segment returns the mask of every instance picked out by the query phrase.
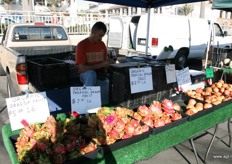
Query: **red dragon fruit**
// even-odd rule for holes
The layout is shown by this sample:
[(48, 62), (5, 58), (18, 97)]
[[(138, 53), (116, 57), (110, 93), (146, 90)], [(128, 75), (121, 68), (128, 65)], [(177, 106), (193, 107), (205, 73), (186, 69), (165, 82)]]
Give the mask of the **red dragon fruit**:
[(139, 121), (138, 121), (134, 119), (133, 119), (129, 122), (135, 127), (133, 128), (137, 128), (139, 125), (140, 127), (140, 125)]
[(141, 126), (137, 126), (134, 131), (133, 135), (139, 135), (143, 133), (143, 130)]
[(158, 115), (156, 116), (161, 117), (163, 112), (162, 109), (161, 103), (158, 101), (154, 101), (150, 104), (149, 108), (151, 111), (153, 115)]
[(171, 100), (165, 99), (162, 101), (162, 106), (164, 111), (168, 114), (171, 114), (175, 112), (174, 108), (174, 104)]
[(154, 127), (156, 128), (161, 127), (165, 125), (165, 121), (162, 119), (158, 119), (154, 121)]
[(119, 139), (119, 133), (116, 129), (112, 129), (108, 134), (110, 138), (114, 139), (115, 140)]
[(115, 129), (119, 132), (123, 131), (124, 127), (125, 127), (125, 123), (120, 119), (118, 119), (114, 127), (114, 129)]
[(133, 116), (133, 118), (134, 118), (139, 121), (143, 120), (142, 119), (142, 116), (136, 112), (135, 112)]
[(149, 131), (149, 126), (145, 125), (142, 125), (142, 129), (143, 133)]
[(148, 126), (152, 128), (153, 128), (153, 119), (150, 117), (144, 117), (142, 120), (143, 123)]
[(149, 109), (146, 105), (142, 105), (138, 107), (137, 112), (139, 114), (143, 117), (146, 117), (150, 115), (151, 113)]
[(128, 122), (125, 126), (124, 129), (125, 133), (132, 134), (133, 134), (135, 129), (133, 125), (132, 124)]
[(125, 133), (122, 138), (123, 139), (127, 139), (132, 137), (134, 135), (126, 133)]

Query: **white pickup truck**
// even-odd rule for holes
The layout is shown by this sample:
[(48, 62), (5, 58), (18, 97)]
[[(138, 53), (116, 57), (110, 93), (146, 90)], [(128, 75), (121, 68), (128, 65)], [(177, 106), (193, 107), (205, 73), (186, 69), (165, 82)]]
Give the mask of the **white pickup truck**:
[(74, 67), (74, 74), (76, 73), (74, 61), (73, 47), (69, 38), (63, 26), (56, 24), (32, 23), (28, 23), (24, 24), (10, 24), (4, 33), (1, 43), (0, 48), (0, 76), (7, 76), (7, 85), (9, 97), (15, 96), (29, 92), (43, 91), (49, 89), (53, 89), (59, 87), (64, 87), (70, 84), (70, 62)]

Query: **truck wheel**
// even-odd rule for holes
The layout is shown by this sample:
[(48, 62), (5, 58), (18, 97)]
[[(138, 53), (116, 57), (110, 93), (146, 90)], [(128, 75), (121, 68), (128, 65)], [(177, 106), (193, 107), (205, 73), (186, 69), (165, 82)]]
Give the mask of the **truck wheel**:
[(183, 53), (177, 53), (177, 54), (174, 59), (174, 63), (176, 67), (177, 71), (178, 70), (185, 68), (187, 63), (187, 56)]

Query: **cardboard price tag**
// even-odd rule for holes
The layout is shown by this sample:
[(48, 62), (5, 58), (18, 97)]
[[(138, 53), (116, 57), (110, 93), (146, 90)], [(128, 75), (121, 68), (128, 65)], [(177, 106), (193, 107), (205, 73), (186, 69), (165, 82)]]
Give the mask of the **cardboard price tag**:
[(142, 68), (133, 68), (129, 69), (130, 81), (131, 93), (135, 93), (147, 91), (153, 90), (153, 89), (152, 72), (151, 67), (146, 67)]
[(24, 128), (24, 127), (34, 123), (41, 123), (45, 122), (50, 115), (46, 93), (44, 92), (40, 92), (42, 93), (36, 93), (20, 96), (9, 98), (6, 99), (6, 101), (8, 112), (10, 122), (12, 130), (14, 131), (15, 130)]
[(76, 111), (77, 112), (80, 114), (86, 114), (87, 112), (87, 110), (94, 108), (101, 107), (101, 95), (100, 86), (94, 86), (90, 87), (72, 87), (70, 88), (71, 100), (71, 108), (72, 112)]
[(206, 68), (206, 78), (213, 78), (214, 76), (214, 72), (213, 68)]

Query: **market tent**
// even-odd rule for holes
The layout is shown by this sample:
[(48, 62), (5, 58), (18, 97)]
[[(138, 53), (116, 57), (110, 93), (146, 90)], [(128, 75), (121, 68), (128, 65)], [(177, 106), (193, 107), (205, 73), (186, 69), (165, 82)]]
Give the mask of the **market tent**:
[[(87, 0), (90, 1), (105, 3), (108, 3), (122, 5), (134, 7), (150, 8), (154, 8), (164, 6), (174, 5), (186, 3), (198, 2), (203, 1), (207, 1), (205, 0)], [(226, 0), (228, 1), (230, 0)]]
[(213, 0), (212, 7), (212, 9), (216, 9), (228, 11), (232, 12), (232, 1), (230, 0)]

